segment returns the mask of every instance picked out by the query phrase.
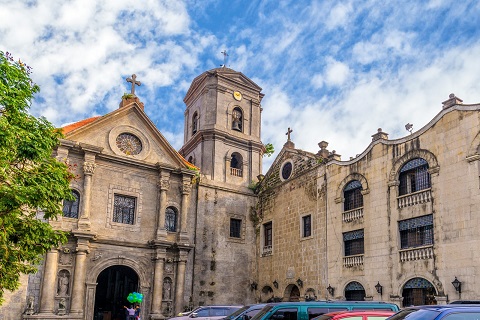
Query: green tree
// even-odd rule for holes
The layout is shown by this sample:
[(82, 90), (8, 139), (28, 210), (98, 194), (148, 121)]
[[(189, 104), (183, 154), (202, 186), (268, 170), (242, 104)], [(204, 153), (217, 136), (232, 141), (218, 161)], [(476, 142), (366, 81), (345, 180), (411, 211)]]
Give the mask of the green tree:
[(0, 51), (0, 304), (2, 303), (5, 290), (13, 291), (18, 288), (20, 274), (34, 273), (44, 254), (50, 249), (68, 240), (65, 233), (53, 229), (47, 220), (54, 219), (62, 213), (61, 203), (63, 199), (72, 199), (69, 183), (73, 176), (66, 164), (52, 157), (53, 151), (63, 134), (44, 118), (36, 118), (28, 113), (34, 95), (40, 89), (30, 78), (30, 68), (20, 61), (14, 61), (11, 55)]
[(265, 151), (263, 155), (264, 157), (265, 155), (269, 157), (275, 152), (273, 144), (269, 143), (268, 143), (264, 145), (265, 149)]

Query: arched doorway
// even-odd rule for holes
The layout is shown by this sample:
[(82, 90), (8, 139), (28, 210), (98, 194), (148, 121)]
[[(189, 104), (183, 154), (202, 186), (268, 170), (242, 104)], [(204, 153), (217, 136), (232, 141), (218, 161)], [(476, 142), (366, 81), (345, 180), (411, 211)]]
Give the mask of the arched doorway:
[(364, 301), (365, 296), (366, 296), (364, 287), (358, 282), (355, 281), (351, 281), (345, 288), (345, 299), (348, 301)]
[(122, 307), (131, 305), (126, 298), (130, 292), (138, 292), (138, 285), (139, 279), (137, 273), (129, 267), (123, 266), (111, 266), (102, 271), (98, 276), (95, 297), (94, 320), (107, 319), (116, 320), (125, 319), (125, 309)]
[(274, 296), (273, 289), (269, 286), (264, 286), (261, 291), (260, 296), (260, 302), (264, 303), (267, 302), (274, 302)]
[(435, 299), (436, 291), (434, 287), (428, 280), (421, 278), (413, 278), (405, 283), (402, 293), (403, 299), (403, 307), (414, 305), (433, 305), (437, 304)]
[(283, 301), (290, 301), (295, 302), (300, 300), (300, 292), (299, 288), (295, 285), (293, 284), (291, 284), (287, 286), (284, 293), (284, 297)]

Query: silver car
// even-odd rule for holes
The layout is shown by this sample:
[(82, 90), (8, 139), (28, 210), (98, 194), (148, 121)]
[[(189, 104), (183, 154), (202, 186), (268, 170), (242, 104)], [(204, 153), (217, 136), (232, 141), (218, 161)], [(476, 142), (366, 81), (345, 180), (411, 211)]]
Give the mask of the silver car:
[(188, 320), (192, 319), (201, 320), (210, 320), (221, 319), (231, 314), (243, 306), (220, 306), (214, 305), (216, 306), (204, 306), (198, 307), (188, 314), (176, 317), (170, 318), (170, 320)]

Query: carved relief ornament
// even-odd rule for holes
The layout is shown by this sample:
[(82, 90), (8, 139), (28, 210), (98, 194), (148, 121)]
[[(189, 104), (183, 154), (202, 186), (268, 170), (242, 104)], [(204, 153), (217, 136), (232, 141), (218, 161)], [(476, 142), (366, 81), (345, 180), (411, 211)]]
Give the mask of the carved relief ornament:
[(91, 175), (93, 175), (96, 167), (96, 164), (92, 162), (84, 162), (83, 166), (84, 172), (84, 174)]

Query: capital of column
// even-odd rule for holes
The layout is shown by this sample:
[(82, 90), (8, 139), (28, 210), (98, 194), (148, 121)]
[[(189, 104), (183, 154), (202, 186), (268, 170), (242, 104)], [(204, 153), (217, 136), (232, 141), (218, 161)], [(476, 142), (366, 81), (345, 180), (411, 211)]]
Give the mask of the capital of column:
[(91, 162), (85, 161), (83, 165), (84, 174), (89, 175), (93, 175), (96, 167), (96, 164), (93, 162)]
[(192, 185), (191, 177), (187, 176), (185, 176), (183, 177), (182, 186), (182, 193), (183, 195), (187, 195), (190, 194)]
[(389, 181), (388, 184), (389, 187), (395, 187), (399, 186), (400, 182), (397, 180), (392, 180), (394, 181)]
[(160, 176), (159, 186), (162, 191), (164, 190), (167, 191), (170, 187), (170, 173), (165, 171), (161, 171)]

